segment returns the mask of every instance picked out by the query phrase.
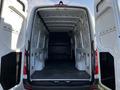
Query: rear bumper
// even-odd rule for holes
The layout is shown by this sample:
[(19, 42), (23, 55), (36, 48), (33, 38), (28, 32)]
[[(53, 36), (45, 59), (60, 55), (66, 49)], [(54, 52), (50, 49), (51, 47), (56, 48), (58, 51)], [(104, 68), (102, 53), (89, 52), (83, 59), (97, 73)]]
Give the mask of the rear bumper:
[(91, 90), (89, 86), (81, 86), (83, 87), (79, 86), (48, 86), (50, 87), (46, 86), (34, 86), (33, 85), (32, 90), (41, 90), (39, 89), (44, 90)]
[(24, 80), (24, 88), (28, 90), (98, 90), (97, 85), (98, 84), (94, 84), (94, 85), (90, 82), (84, 82), (86, 81), (82, 82), (69, 82), (71, 83), (59, 82), (60, 83), (56, 82), (57, 83), (49, 82), (34, 82), (28, 83), (27, 80)]

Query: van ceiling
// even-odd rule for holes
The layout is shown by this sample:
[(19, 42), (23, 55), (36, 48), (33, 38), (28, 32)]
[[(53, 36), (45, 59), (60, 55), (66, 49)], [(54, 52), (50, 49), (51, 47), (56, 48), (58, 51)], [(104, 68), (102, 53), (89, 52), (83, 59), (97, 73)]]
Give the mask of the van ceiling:
[(50, 8), (42, 8), (38, 9), (38, 13), (44, 21), (44, 22), (48, 28), (51, 32), (55, 32), (59, 31), (57, 32), (63, 31), (61, 32), (65, 31), (65, 32), (74, 30), (77, 25), (81, 20), (81, 22), (85, 21), (85, 19), (87, 15), (86, 16), (86, 11), (84, 9), (80, 8), (76, 8), (60, 7), (54, 7)]

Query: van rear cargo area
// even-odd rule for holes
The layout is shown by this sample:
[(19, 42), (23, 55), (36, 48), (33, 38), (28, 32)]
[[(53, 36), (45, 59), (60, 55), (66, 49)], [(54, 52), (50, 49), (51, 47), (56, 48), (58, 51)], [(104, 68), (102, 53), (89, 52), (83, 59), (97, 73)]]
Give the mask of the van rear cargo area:
[(32, 74), (31, 78), (34, 79), (40, 79), (42, 81), (51, 81), (55, 80), (64, 81), (68, 80), (73, 81), (78, 81), (83, 79), (88, 80), (89, 80), (90, 76), (86, 71), (80, 71), (75, 68), (74, 64), (75, 63), (68, 60), (62, 60), (60, 61), (54, 60), (50, 62), (46, 62), (45, 68), (41, 71), (36, 71)]
[(28, 61), (29, 79), (32, 82), (47, 82), (51, 81), (56, 82), (56, 81), (65, 82), (91, 82), (92, 80), (92, 64), (91, 57), (92, 59), (91, 53), (92, 49), (91, 48), (91, 33), (88, 22), (89, 22), (87, 15), (87, 11), (84, 8), (70, 7), (65, 6), (67, 7), (42, 7), (37, 9), (34, 16), (33, 25), (31, 36), (30, 47), (30, 57)]
[(36, 71), (32, 74), (31, 78), (34, 79), (39, 79), (45, 81), (45, 80), (50, 81), (57, 80), (61, 81), (62, 79), (62, 81), (69, 80), (74, 80), (72, 81), (78, 80), (76, 81), (83, 79), (83, 80), (87, 80), (91, 77), (90, 76), (86, 71), (81, 71), (77, 70), (77, 68), (75, 66), (75, 58), (72, 53), (71, 50), (70, 38), (68, 34), (69, 33), (63, 32), (51, 32), (53, 33), (49, 33), (49, 37), (48, 54), (48, 58), (45, 62), (45, 68), (41, 71)]

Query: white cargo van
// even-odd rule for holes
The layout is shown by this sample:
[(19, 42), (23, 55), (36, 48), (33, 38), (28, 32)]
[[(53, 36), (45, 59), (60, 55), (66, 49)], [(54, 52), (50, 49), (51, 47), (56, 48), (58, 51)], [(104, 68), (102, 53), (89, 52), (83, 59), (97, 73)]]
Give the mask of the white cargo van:
[[(35, 7), (30, 8), (31, 3), (29, 1), (28, 5), (27, 2), (22, 0), (1, 0), (1, 4), (0, 33), (0, 39), (1, 43), (0, 44), (1, 70), (0, 79), (1, 87), (6, 90), (8, 89), (17, 90), (21, 90), (25, 89), (30, 90), (38, 90), (42, 89), (47, 90), (56, 90), (61, 89), (65, 90), (67, 89), (71, 90), (75, 89), (76, 90), (80, 89), (84, 90), (99, 89), (113, 89), (119, 90), (120, 86), (119, 77), (120, 72), (119, 71), (119, 66), (120, 60), (119, 62), (120, 42), (119, 44), (120, 33), (119, 12), (118, 1), (110, 0), (95, 0), (95, 20), (96, 28), (94, 28), (93, 23), (92, 17), (88, 8), (76, 5), (70, 5), (61, 1), (52, 5), (48, 3), (49, 4), (43, 5), (32, 5)], [(98, 88), (96, 87), (98, 84)]]

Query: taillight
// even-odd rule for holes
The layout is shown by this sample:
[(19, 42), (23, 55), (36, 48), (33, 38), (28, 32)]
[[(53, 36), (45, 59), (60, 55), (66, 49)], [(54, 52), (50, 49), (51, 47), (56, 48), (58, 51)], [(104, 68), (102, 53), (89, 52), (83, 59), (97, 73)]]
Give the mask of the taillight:
[(99, 71), (98, 62), (98, 58), (99, 54), (98, 56), (98, 50), (96, 50), (95, 55), (95, 75), (98, 75)]
[(23, 73), (25, 76), (27, 73), (27, 69), (26, 64), (24, 64), (24, 68)]
[(25, 49), (25, 52), (24, 57), (25, 55), (24, 60), (24, 66), (23, 71), (24, 79), (27, 79), (27, 68), (26, 61), (27, 55), (27, 51)]

